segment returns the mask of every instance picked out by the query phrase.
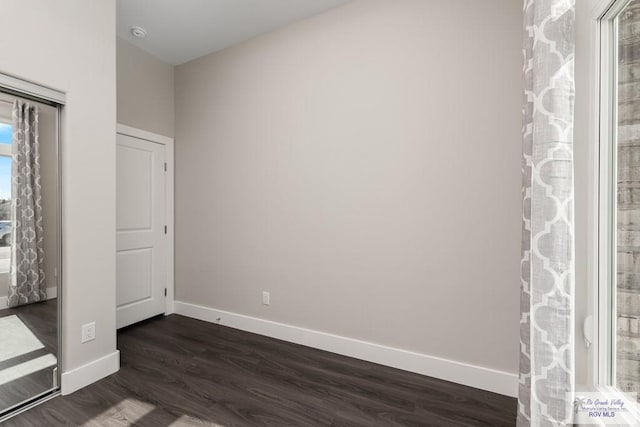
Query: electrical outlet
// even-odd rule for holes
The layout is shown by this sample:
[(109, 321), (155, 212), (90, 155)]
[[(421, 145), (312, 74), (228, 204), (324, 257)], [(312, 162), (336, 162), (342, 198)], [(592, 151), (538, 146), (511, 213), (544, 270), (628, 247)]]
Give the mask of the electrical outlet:
[(265, 291), (263, 291), (262, 294), (262, 304), (265, 305), (270, 305), (270, 293)]
[(93, 322), (86, 324), (82, 325), (82, 330), (81, 343), (85, 343), (90, 341), (95, 340), (95, 322)]

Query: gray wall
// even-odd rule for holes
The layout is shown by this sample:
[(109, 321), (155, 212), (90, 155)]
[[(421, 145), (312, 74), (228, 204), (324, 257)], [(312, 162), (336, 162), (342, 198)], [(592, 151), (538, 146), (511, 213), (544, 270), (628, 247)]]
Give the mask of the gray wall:
[(174, 137), (174, 67), (163, 62), (153, 56), (122, 39), (117, 38), (117, 122), (147, 131), (170, 137)]
[[(521, 4), (511, 0), (459, 1), (412, 0), (366, 0), (349, 5), (176, 68), (176, 295), (179, 300), (511, 372), (517, 372), (519, 313), (521, 105)], [(271, 291), (271, 306), (261, 306), (261, 290)]]
[[(115, 315), (115, 127), (116, 120), (115, 0), (90, 1), (72, 0), (53, 2), (46, 0), (7, 0), (2, 2), (0, 18), (0, 71), (67, 92), (67, 103), (62, 114), (63, 160), (63, 283), (63, 371), (68, 371), (110, 354), (116, 350)], [(81, 345), (81, 324), (96, 321), (96, 340)]]

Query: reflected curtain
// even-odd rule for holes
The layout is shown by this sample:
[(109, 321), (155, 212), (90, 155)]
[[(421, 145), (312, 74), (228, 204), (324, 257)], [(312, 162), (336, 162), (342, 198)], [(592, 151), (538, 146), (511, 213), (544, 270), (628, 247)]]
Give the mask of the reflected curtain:
[(13, 105), (12, 116), (13, 127), (12, 150), (12, 184), (11, 217), (12, 222), (11, 241), (10, 284), (8, 303), (10, 307), (46, 300), (46, 291), (43, 264), (44, 258), (42, 204), (40, 174), (38, 125), (38, 108), (20, 100), (16, 100)]
[(521, 345), (517, 426), (563, 426), (570, 423), (572, 415), (572, 394), (575, 386), (574, 369), (574, 233), (573, 210), (574, 198), (573, 159), (574, 67), (574, 0), (524, 0), (524, 50), (523, 157), (522, 166), (523, 200), (521, 283), (521, 318), (520, 325)]

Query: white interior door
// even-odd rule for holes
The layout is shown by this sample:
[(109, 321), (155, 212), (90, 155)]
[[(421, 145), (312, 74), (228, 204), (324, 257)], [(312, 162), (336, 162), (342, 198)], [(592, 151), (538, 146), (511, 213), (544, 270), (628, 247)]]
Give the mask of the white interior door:
[(166, 265), (165, 220), (166, 186), (165, 179), (165, 145), (125, 135), (117, 134), (117, 328), (123, 327), (165, 312)]

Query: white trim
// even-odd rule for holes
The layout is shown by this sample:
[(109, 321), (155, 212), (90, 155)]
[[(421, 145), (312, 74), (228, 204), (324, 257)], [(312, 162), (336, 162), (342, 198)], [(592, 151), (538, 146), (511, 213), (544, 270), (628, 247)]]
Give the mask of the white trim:
[(350, 338), (276, 322), (177, 301), (175, 301), (175, 312), (181, 315), (246, 331), (347, 356), (444, 380), (508, 396), (516, 397), (518, 388), (518, 376), (514, 373), (510, 373), (427, 355)]
[(609, 268), (609, 261), (604, 254), (609, 251), (608, 246), (609, 233), (602, 226), (609, 221), (608, 217), (609, 213), (604, 209), (602, 200), (608, 200), (610, 196), (608, 180), (601, 177), (601, 162), (608, 162), (609, 154), (600, 143), (603, 134), (608, 132), (607, 126), (603, 126), (601, 115), (606, 115), (611, 107), (610, 102), (602, 102), (609, 97), (609, 91), (602, 93), (611, 72), (603, 64), (602, 59), (610, 56), (610, 45), (602, 41), (610, 37), (610, 30), (603, 23), (615, 0), (598, 0), (591, 11), (589, 27), (590, 38), (589, 111), (588, 157), (587, 232), (587, 259), (588, 309), (587, 316), (592, 316), (593, 336), (591, 350), (588, 354), (589, 367), (588, 372), (588, 384), (596, 385), (609, 382), (607, 368), (609, 364), (610, 354), (603, 344), (611, 340), (609, 327), (605, 321), (611, 301), (604, 292), (604, 283), (608, 282)]
[(175, 181), (174, 172), (174, 139), (169, 139), (165, 145), (166, 149), (165, 154), (165, 158), (167, 165), (167, 170), (165, 174), (166, 178), (166, 209), (165, 213), (166, 223), (168, 227), (168, 231), (166, 236), (167, 242), (167, 294), (165, 300), (165, 315), (169, 315), (175, 313), (174, 300), (175, 291), (174, 288), (174, 266), (175, 262), (174, 245), (175, 240), (174, 205), (174, 185)]
[(61, 391), (62, 395), (68, 395), (116, 372), (120, 369), (120, 352), (117, 350), (109, 354), (72, 370), (62, 373), (61, 378)]
[(165, 210), (165, 219), (167, 227), (166, 241), (167, 243), (166, 284), (167, 294), (165, 300), (165, 315), (169, 315), (175, 313), (174, 304), (174, 263), (175, 258), (174, 251), (175, 229), (174, 220), (174, 139), (169, 137), (138, 129), (122, 124), (117, 124), (117, 134), (125, 135), (163, 145), (165, 145), (165, 160), (167, 164), (167, 170), (165, 174), (166, 203)]
[(116, 131), (119, 134), (125, 135), (165, 145), (173, 145), (173, 140), (172, 138), (150, 132), (135, 128), (122, 124), (118, 123)]
[(39, 84), (20, 79), (4, 73), (0, 73), (0, 87), (21, 93), (57, 103), (63, 105), (65, 104), (66, 98), (65, 93)]
[(588, 225), (587, 250), (589, 309), (594, 320), (594, 350), (590, 354), (589, 380), (591, 384), (611, 384), (613, 380), (613, 356), (615, 352), (615, 299), (612, 292), (613, 286), (616, 251), (615, 214), (614, 203), (616, 195), (616, 183), (614, 175), (616, 170), (615, 129), (615, 101), (617, 78), (612, 60), (616, 56), (615, 31), (612, 21), (630, 0), (599, 0), (592, 10), (590, 20), (591, 46), (590, 79), (590, 95), (589, 104), (591, 128), (589, 132), (589, 160)]
[[(57, 286), (52, 287), (46, 288), (47, 298), (46, 297), (47, 300), (54, 299), (57, 297)], [(4, 296), (0, 297), (0, 310), (8, 309), (7, 304), (8, 296)]]

